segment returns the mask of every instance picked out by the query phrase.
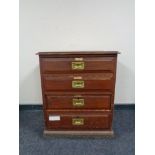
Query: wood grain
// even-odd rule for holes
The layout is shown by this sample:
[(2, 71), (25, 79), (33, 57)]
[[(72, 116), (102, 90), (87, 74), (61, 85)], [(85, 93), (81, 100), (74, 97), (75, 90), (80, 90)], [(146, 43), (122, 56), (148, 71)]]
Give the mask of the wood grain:
[[(104, 129), (110, 129), (111, 123), (110, 121), (111, 117), (111, 113), (104, 113), (104, 115), (102, 111), (76, 111), (78, 110), (70, 111), (64, 111), (58, 110), (60, 111), (54, 110), (48, 110), (46, 111), (47, 117), (46, 115), (48, 122), (47, 120), (47, 125), (48, 129), (64, 130), (67, 129), (77, 130), (81, 129), (83, 130)], [(75, 118), (82, 118), (84, 120), (84, 124), (82, 125), (73, 125), (71, 120)], [(60, 116), (60, 120), (56, 121), (51, 121), (49, 120), (49, 116)]]
[(84, 66), (84, 70), (73, 70), (72, 67), (72, 62), (76, 62), (75, 58), (82, 58), (77, 56), (78, 57), (66, 58), (45, 58), (41, 59), (41, 64), (43, 67), (43, 73), (61, 72), (78, 72), (95, 71), (105, 71), (103, 70), (109, 71), (113, 71), (115, 67), (115, 57), (82, 57), (83, 58)]
[(76, 77), (81, 77), (80, 81), (84, 81), (84, 88), (81, 89), (84, 90), (92, 90), (97, 89), (95, 90), (102, 89), (112, 91), (114, 83), (113, 81), (114, 81), (113, 77), (113, 73), (82, 73), (80, 74), (53, 74), (43, 75), (43, 78), (45, 91), (62, 90), (70, 90), (70, 91), (79, 89), (81, 88), (73, 88), (72, 85), (72, 81), (74, 81)]
[[(96, 94), (98, 95), (64, 95), (52, 95), (54, 96), (47, 95), (46, 97), (47, 109), (96, 109), (111, 110), (111, 96), (109, 95), (100, 95)], [(77, 106), (73, 105), (73, 99), (83, 99), (84, 101), (84, 105), (82, 106)]]

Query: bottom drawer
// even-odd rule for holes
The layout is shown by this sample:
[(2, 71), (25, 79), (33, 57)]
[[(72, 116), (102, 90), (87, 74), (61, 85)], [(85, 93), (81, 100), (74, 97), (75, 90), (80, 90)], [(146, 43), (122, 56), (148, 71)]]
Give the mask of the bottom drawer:
[(111, 120), (112, 115), (108, 113), (99, 112), (93, 111), (79, 111), (81, 112), (75, 111), (46, 111), (46, 125), (47, 129), (60, 130), (70, 129), (71, 130), (89, 130), (93, 129), (91, 130), (110, 129), (111, 127)]

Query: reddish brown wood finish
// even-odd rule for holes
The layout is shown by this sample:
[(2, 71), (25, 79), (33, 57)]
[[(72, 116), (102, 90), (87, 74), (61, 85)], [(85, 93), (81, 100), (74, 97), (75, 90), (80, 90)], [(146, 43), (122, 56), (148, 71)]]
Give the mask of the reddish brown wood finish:
[[(107, 51), (96, 51), (94, 52), (42, 52), (38, 53), (40, 60), (40, 68), (42, 88), (43, 102), (45, 123), (45, 127), (46, 131), (76, 131), (88, 131), (92, 130), (94, 133), (101, 130), (111, 132), (112, 130), (113, 111), (114, 103), (115, 82), (116, 76), (116, 70), (117, 56), (118, 52), (114, 51), (109, 52)], [(80, 70), (76, 70), (72, 69), (72, 62), (77, 61), (77, 58), (80, 62), (84, 62), (84, 69)], [(73, 88), (72, 83), (71, 82), (78, 79), (84, 81), (84, 88)], [(77, 98), (84, 99), (84, 105), (80, 107), (73, 106), (73, 98)], [(84, 118), (84, 124), (79, 126), (72, 125), (72, 118)], [(58, 121), (49, 121), (49, 115), (58, 115), (61, 119)]]
[[(61, 129), (84, 130), (95, 130), (93, 129), (102, 130), (100, 129), (106, 130), (110, 128), (111, 124), (111, 114), (106, 113), (102, 114), (104, 113), (101, 111), (48, 111), (50, 110), (46, 111), (47, 117), (46, 119), (48, 120), (47, 124), (47, 127), (50, 129), (63, 130)], [(76, 118), (76, 119), (79, 118), (84, 120), (84, 124), (82, 125), (73, 125), (72, 120)], [(60, 120), (58, 121), (48, 121), (49, 116), (60, 116)]]
[[(78, 96), (72, 95), (62, 96), (56, 95), (58, 96), (46, 96), (47, 109), (98, 109), (107, 110), (111, 110), (111, 96), (109, 95), (84, 95)], [(73, 99), (82, 99), (84, 100), (84, 104), (83, 106), (79, 106), (73, 105)]]
[[(80, 71), (75, 70), (72, 70), (71, 65), (72, 67), (72, 62), (76, 62), (75, 59), (75, 58), (44, 58), (41, 63), (42, 63), (43, 69), (43, 73), (60, 72), (79, 72)], [(115, 67), (115, 58), (113, 57), (85, 57), (83, 58), (84, 64), (84, 70), (80, 70), (81, 73), (82, 72), (101, 70), (101, 71), (105, 70), (109, 71), (113, 71)], [(76, 58), (81, 58), (82, 57), (78, 57)]]
[[(43, 75), (44, 85), (44, 87), (46, 91), (59, 90), (71, 90), (69, 91), (75, 90), (79, 90), (79, 89), (83, 90), (100, 89), (109, 90), (109, 91), (113, 89), (114, 82), (113, 81), (113, 73), (83, 73), (79, 74), (55, 74)], [(77, 77), (81, 77), (80, 82), (81, 80), (84, 81), (84, 88), (72, 88), (72, 81), (76, 81), (76, 80), (80, 81), (79, 80), (75, 78)]]

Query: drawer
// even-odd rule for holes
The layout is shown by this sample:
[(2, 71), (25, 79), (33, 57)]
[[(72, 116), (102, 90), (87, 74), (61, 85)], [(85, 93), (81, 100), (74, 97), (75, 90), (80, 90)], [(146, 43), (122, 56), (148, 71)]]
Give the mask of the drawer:
[(49, 95), (51, 96), (46, 96), (47, 108), (48, 109), (99, 109), (110, 110), (111, 108), (111, 96), (109, 95), (68, 95), (64, 96), (56, 95), (58, 96), (54, 95), (55, 96)]
[(43, 75), (43, 79), (44, 87), (45, 91), (60, 90), (97, 90), (101, 90), (99, 89), (106, 90), (112, 90), (114, 86), (114, 78), (113, 73), (83, 73), (79, 74), (55, 74), (49, 75), (51, 74)]
[(59, 130), (63, 129), (80, 130), (88, 130), (94, 129), (98, 130), (103, 129), (110, 129), (111, 125), (111, 114), (103, 114), (103, 112), (96, 112), (92, 111), (88, 112), (89, 111), (83, 111), (77, 112), (79, 111), (62, 111), (46, 111), (46, 118), (47, 128), (50, 129), (55, 129)]
[(70, 71), (70, 72), (88, 71), (104, 70), (113, 71), (115, 68), (115, 57), (86, 57), (82, 58), (76, 57), (78, 58), (42, 58), (41, 61), (41, 65), (42, 71), (43, 73), (58, 72), (63, 72)]

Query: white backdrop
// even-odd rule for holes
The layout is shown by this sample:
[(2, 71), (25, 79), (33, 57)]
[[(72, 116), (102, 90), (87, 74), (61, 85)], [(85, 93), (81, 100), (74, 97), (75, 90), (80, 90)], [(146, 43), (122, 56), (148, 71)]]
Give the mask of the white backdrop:
[(20, 104), (42, 104), (41, 94), (41, 90), (39, 68), (39, 60), (35, 53), (39, 51), (48, 51), (93, 50), (119, 50), (121, 53), (118, 57), (117, 76), (115, 102), (117, 104), (123, 103), (124, 104), (134, 103), (135, 90), (134, 78), (135, 74), (134, 61), (134, 0), (20, 0), (20, 78)]

